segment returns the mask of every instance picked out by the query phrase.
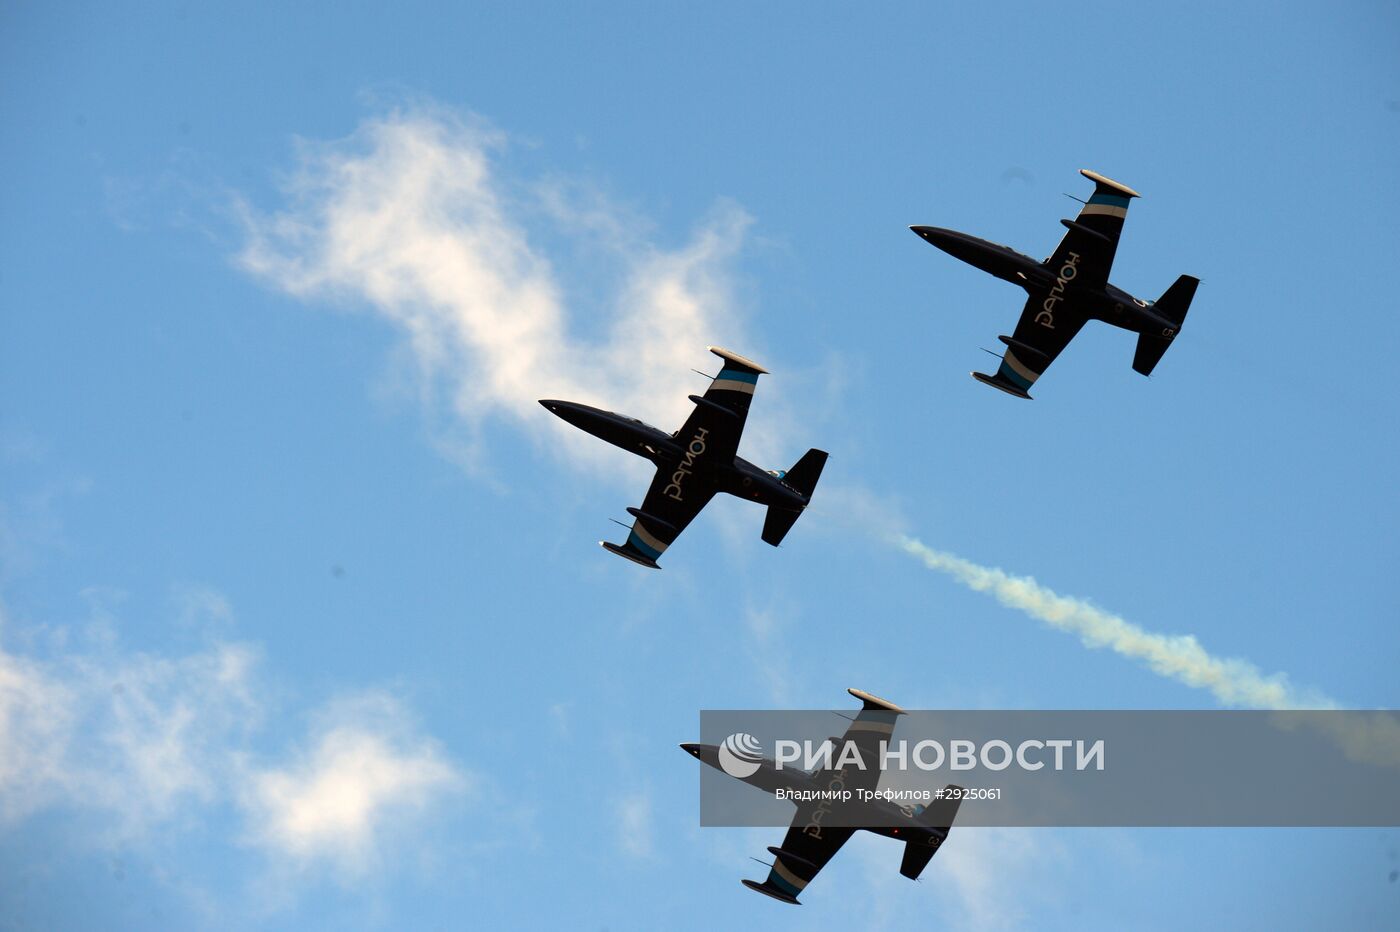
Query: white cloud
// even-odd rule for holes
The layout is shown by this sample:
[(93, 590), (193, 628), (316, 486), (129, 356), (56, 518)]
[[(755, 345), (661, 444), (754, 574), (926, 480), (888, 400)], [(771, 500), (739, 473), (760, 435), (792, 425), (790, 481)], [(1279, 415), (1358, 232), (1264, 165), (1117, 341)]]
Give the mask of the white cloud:
[[(37, 567), (40, 553), (45, 550), (63, 547), (66, 543), (62, 524), (58, 517), (59, 505), (63, 500), (84, 495), (90, 491), (91, 481), (85, 478), (54, 478), (51, 471), (38, 486), (27, 493), (0, 500), (0, 583), (5, 583), (31, 572)], [(37, 441), (28, 443), (19, 440), (16, 450), (0, 449), (0, 462), (13, 462), (15, 458), (30, 455), (36, 459), (31, 465), (43, 465), (44, 450)], [(0, 436), (0, 448), (8, 442)]]
[(1046, 881), (1045, 874), (1055, 856), (1053, 841), (1046, 832), (1037, 833), (1026, 829), (979, 828), (956, 829), (949, 836), (946, 851), (940, 851), (925, 873), (933, 896), (941, 901), (949, 894), (959, 913), (959, 926), (971, 929), (1021, 928), (1027, 922), (1026, 890)]
[(47, 675), (40, 665), (0, 650), (0, 827), (23, 818), (66, 790), (70, 781), (65, 760), (72, 729), (76, 698), (72, 690)]
[[(79, 739), (70, 757), (81, 780), (88, 803), (121, 815), (129, 832), (171, 818), (185, 802), (207, 803), (218, 797), (228, 747), (245, 741), (247, 730), (262, 713), (251, 683), (257, 652), (247, 645), (222, 643), (182, 657), (111, 653), (70, 659), (66, 665), (84, 692)], [(81, 773), (86, 764), (95, 767), (92, 773)]]
[(380, 845), (389, 827), (421, 813), (450, 793), (466, 788), (469, 780), (450, 762), (436, 742), (416, 732), (394, 700), (383, 695), (360, 698), (320, 727), (293, 760), (280, 766), (250, 771), (241, 801), (249, 813), (255, 842), (276, 853), (303, 863), (326, 861), (348, 874), (361, 874), (377, 862)]
[(248, 682), (256, 651), (242, 644), (220, 644), (203, 651), (172, 658), (120, 651), (105, 643), (89, 653), (66, 653), (56, 660), (44, 662), (0, 649), (0, 817), (9, 824), (55, 804), (112, 816), (104, 831), (123, 837), (136, 835), (175, 816), (187, 801), (211, 801), (217, 794), (228, 747), (238, 742), (259, 711)]
[[(310, 736), (280, 759), (263, 751), (268, 723), (280, 712), (264, 698), (269, 689), (256, 670), (259, 652), (250, 645), (219, 641), (184, 654), (163, 655), (123, 650), (116, 639), (114, 617), (100, 607), (97, 624), (71, 649), (64, 631), (50, 637), (55, 653), (46, 660), (0, 648), (0, 832), (20, 830), (25, 819), (41, 811), (60, 811), (84, 819), (85, 834), (97, 845), (128, 846), (158, 831), (179, 831), (201, 822), (230, 803), (242, 806), (247, 836), (273, 855), (307, 864), (320, 860), (353, 873), (379, 860), (387, 847), (423, 825), (416, 818), (468, 783), (468, 777), (432, 739), (413, 726), (401, 704), (381, 692), (366, 692), (318, 711)], [(198, 603), (222, 618), (228, 602), (212, 590), (200, 589)], [(384, 830), (390, 818), (399, 829)]]
[(643, 789), (622, 798), (616, 804), (618, 843), (623, 852), (634, 858), (647, 858), (652, 855), (654, 848), (653, 831), (654, 809), (650, 791)]
[(191, 629), (216, 631), (229, 626), (233, 617), (232, 607), (223, 594), (207, 586), (192, 584), (184, 584), (173, 588), (172, 601), (176, 609), (179, 623)]
[[(1036, 830), (954, 826), (947, 841), (923, 872), (917, 885), (899, 874), (903, 846), (873, 835), (857, 833), (838, 856), (856, 860), (861, 876), (859, 901), (847, 896), (832, 897), (833, 924), (855, 923), (869, 929), (904, 929), (924, 923), (931, 909), (936, 909), (942, 923), (951, 929), (988, 930), (1024, 927), (1048, 889), (1055, 888), (1054, 878), (1066, 859), (1062, 847), (1050, 833)], [(849, 907), (860, 912), (848, 919), (840, 914)]]
[[(502, 176), (492, 158), (505, 146), (504, 136), (441, 111), (395, 112), (363, 124), (348, 140), (328, 145), (302, 144), (298, 169), (286, 186), (287, 205), (268, 215), (243, 206), (248, 238), (239, 262), (256, 276), (297, 298), (366, 307), (395, 326), (411, 351), (418, 389), (434, 410), (444, 407), (469, 433), (486, 417), (504, 418), (538, 436), (562, 436), (536, 400), (555, 397), (601, 405), (664, 425), (680, 423), (699, 384), (690, 367), (706, 365), (705, 346), (715, 344), (754, 354), (738, 323), (728, 269), (750, 219), (733, 205), (720, 205), (688, 242), (671, 250), (643, 241), (643, 224), (599, 195), (583, 199), (559, 182), (519, 185)], [(611, 294), (572, 313), (557, 271), (528, 231), (557, 226), (592, 243), (576, 292), (586, 292), (595, 279), (612, 278)], [(567, 441), (599, 462), (599, 444)], [(599, 263), (617, 265), (606, 275), (593, 267)]]
[(791, 620), (784, 611), (776, 609), (761, 610), (749, 606), (744, 615), (747, 636), (747, 652), (767, 690), (773, 703), (779, 707), (790, 707), (794, 699), (791, 653), (788, 648), (789, 638), (784, 635), (791, 626)]

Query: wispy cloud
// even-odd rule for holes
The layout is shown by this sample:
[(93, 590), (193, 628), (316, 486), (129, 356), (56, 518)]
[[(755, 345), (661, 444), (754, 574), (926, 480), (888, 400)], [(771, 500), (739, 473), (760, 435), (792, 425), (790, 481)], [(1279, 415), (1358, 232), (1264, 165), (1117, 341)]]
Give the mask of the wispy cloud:
[(346, 875), (363, 874), (378, 862), (381, 843), (389, 828), (421, 814), (447, 794), (469, 788), (469, 779), (451, 763), (437, 743), (415, 730), (397, 701), (384, 694), (360, 696), (354, 702), (340, 707), (316, 728), (305, 745), (285, 764), (248, 770), (240, 800), (250, 814), (252, 836), (256, 843), (280, 856), (305, 864), (327, 862)]
[[(691, 367), (703, 364), (709, 343), (753, 352), (737, 317), (729, 267), (750, 220), (738, 207), (721, 203), (684, 244), (668, 249), (644, 239), (645, 224), (597, 193), (582, 195), (569, 184), (513, 180), (497, 163), (508, 142), (503, 134), (439, 108), (397, 111), (366, 122), (347, 140), (329, 144), (301, 143), (298, 168), (286, 185), (286, 204), (269, 214), (241, 205), (248, 238), (238, 260), (245, 269), (276, 288), (308, 301), (367, 308), (396, 327), (409, 349), (418, 390), (434, 412), (448, 412), (451, 438), (471, 458), (476, 428), (487, 418), (502, 418), (539, 436), (556, 427), (535, 400), (557, 396), (627, 411), (661, 424), (680, 423), (697, 385)], [(569, 242), (557, 230), (589, 240), (586, 281), (573, 281), (573, 308), (556, 263), (548, 259), (539, 241)], [(600, 279), (610, 282), (602, 299), (594, 299)]]
[[(825, 896), (820, 906), (829, 912), (830, 925), (897, 930), (924, 925), (931, 910), (936, 910), (941, 924), (949, 929), (992, 930), (1024, 927), (1049, 890), (1057, 889), (1057, 875), (1063, 871), (1067, 855), (1061, 842), (1050, 832), (1022, 829), (956, 827), (916, 884), (899, 874), (902, 847), (886, 839), (858, 832), (837, 857), (852, 859), (851, 871), (859, 873), (860, 897), (809, 889), (809, 899)], [(847, 870), (839, 861), (834, 870)]]
[(177, 621), (181, 626), (191, 629), (210, 630), (228, 628), (233, 618), (232, 606), (224, 595), (211, 587), (193, 584), (173, 586), (171, 600), (177, 611)]
[(0, 650), (0, 826), (14, 822), (41, 808), (56, 797), (67, 792), (72, 781), (65, 760), (72, 730), (76, 697), (71, 688), (49, 676), (41, 666), (30, 660)]
[[(154, 822), (170, 820), (186, 802), (208, 803), (222, 794), (222, 761), (229, 747), (241, 743), (262, 712), (252, 690), (252, 671), (258, 652), (248, 645), (221, 643), (186, 656), (166, 657), (149, 654), (122, 655), (113, 650), (72, 662), (71, 668), (87, 689), (80, 728), (97, 734), (101, 774), (82, 774), (89, 800), (122, 817), (132, 832)], [(88, 741), (81, 732), (71, 760), (81, 770)]]
[(1078, 635), (1087, 648), (1109, 650), (1142, 663), (1157, 674), (1195, 688), (1208, 690), (1221, 705), (1255, 709), (1337, 709), (1339, 703), (1313, 690), (1297, 687), (1283, 673), (1265, 674), (1253, 664), (1243, 659), (1218, 657), (1205, 649), (1193, 635), (1167, 635), (1151, 632), (1081, 598), (1060, 595), (1027, 576), (1015, 576), (1000, 569), (982, 566), (953, 554), (928, 547), (918, 539), (901, 535), (893, 539), (900, 548), (930, 569), (946, 574), (974, 591), (988, 593), (1001, 602), (1059, 630)]
[(1025, 925), (1029, 907), (1037, 889), (1044, 889), (1048, 874), (1052, 872), (1060, 859), (1059, 844), (1045, 833), (1024, 829), (977, 828), (950, 833), (947, 849), (931, 863), (927, 878), (933, 897), (941, 901), (949, 893), (959, 913), (959, 927), (971, 929), (1019, 928)]
[(620, 849), (629, 856), (636, 858), (649, 858), (654, 849), (653, 827), (654, 813), (653, 801), (649, 790), (641, 789), (618, 800), (616, 807), (618, 842)]
[(766, 686), (771, 700), (777, 707), (790, 707), (794, 699), (792, 664), (785, 631), (790, 625), (790, 620), (782, 610), (774, 608), (760, 610), (749, 606), (745, 611), (744, 617), (747, 634), (747, 652), (761, 679)]
[[(159, 831), (179, 832), (231, 804), (244, 814), (244, 836), (277, 858), (307, 864), (320, 860), (350, 874), (378, 861), (386, 845), (411, 830), (430, 807), (469, 785), (469, 775), (413, 724), (405, 709), (389, 695), (373, 690), (329, 703), (311, 716), (315, 724), (305, 739), (276, 754), (266, 751), (268, 724), (288, 712), (263, 698), (273, 691), (258, 671), (260, 651), (252, 645), (216, 640), (191, 652), (162, 654), (124, 650), (117, 640), (111, 612), (102, 607), (91, 630), (74, 641), (62, 631), (53, 634), (48, 658), (0, 647), (0, 832), (22, 830), (24, 820), (42, 811), (60, 811), (81, 817), (95, 843), (127, 847)], [(213, 589), (197, 588), (199, 609), (221, 621), (231, 609)], [(383, 829), (390, 818), (405, 829), (391, 834)]]
[(244, 731), (260, 714), (249, 683), (256, 652), (244, 644), (221, 644), (176, 658), (123, 652), (106, 643), (86, 653), (69, 652), (48, 663), (0, 649), (0, 815), (10, 824), (52, 805), (106, 814), (103, 833), (127, 839), (174, 818), (187, 803), (208, 802), (220, 794), (229, 749), (242, 743)]

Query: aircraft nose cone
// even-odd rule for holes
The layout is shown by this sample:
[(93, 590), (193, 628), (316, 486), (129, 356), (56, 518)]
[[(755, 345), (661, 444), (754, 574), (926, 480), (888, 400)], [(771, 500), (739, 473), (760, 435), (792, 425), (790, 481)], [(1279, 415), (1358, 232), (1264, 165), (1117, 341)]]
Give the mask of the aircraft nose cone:
[(601, 431), (607, 431), (619, 421), (618, 416), (580, 403), (553, 399), (540, 399), (539, 403), (548, 411), (573, 426), (590, 433), (607, 438)]
[(679, 747), (694, 756), (699, 757), (701, 745), (694, 743), (681, 743)]
[(966, 236), (955, 231), (929, 226), (911, 226), (910, 229), (930, 244), (944, 251), (959, 257), (968, 250), (969, 244)]

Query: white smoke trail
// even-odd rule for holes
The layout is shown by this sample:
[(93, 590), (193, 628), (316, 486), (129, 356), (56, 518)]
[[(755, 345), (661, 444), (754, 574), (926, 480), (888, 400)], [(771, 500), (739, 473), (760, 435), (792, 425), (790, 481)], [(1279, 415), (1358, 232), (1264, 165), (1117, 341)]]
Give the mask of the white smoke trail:
[(1206, 689), (1223, 705), (1241, 708), (1285, 710), (1341, 708), (1337, 702), (1317, 692), (1292, 686), (1284, 673), (1266, 675), (1246, 660), (1213, 656), (1191, 635), (1167, 635), (1150, 632), (1083, 599), (1060, 595), (1028, 577), (1010, 575), (1001, 569), (984, 567), (950, 553), (934, 550), (917, 539), (901, 535), (895, 539), (899, 547), (932, 569), (947, 574), (974, 591), (992, 594), (1000, 603), (1019, 610), (1059, 630), (1077, 634), (1086, 646), (1095, 649), (1106, 648), (1147, 665), (1153, 672), (1195, 688)]

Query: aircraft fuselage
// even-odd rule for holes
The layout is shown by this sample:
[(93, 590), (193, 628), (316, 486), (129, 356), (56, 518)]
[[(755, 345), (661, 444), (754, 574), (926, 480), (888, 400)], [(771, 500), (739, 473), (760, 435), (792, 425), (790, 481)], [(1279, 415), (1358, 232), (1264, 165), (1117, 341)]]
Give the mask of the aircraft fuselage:
[(584, 431), (652, 462), (658, 469), (669, 470), (675, 495), (688, 495), (700, 490), (726, 493), (767, 506), (802, 509), (808, 500), (772, 474), (737, 456), (717, 455), (702, 433), (693, 438), (672, 435), (637, 419), (578, 403), (552, 400), (540, 402), (555, 415)]
[[(913, 810), (878, 797), (867, 800), (855, 796), (851, 800), (832, 804), (827, 811), (839, 805), (841, 812), (839, 824), (845, 826), (861, 823), (856, 829), (903, 841), (945, 837), (947, 829), (930, 827), (917, 819)], [(830, 775), (823, 775), (823, 779), (798, 767), (779, 768), (771, 759), (763, 758), (754, 773), (745, 777), (736, 777), (726, 772), (720, 762), (718, 746), (693, 743), (687, 743), (680, 746), (698, 760), (733, 778), (771, 793), (781, 790), (801, 792), (808, 791), (823, 791), (842, 788), (831, 783)], [(803, 830), (820, 837), (822, 822), (819, 803), (810, 814), (811, 821)]]
[(1082, 315), (1137, 333), (1159, 334), (1166, 328), (1176, 328), (1173, 324), (1152, 311), (1152, 302), (1137, 298), (1112, 284), (1088, 284), (1078, 280), (1072, 263), (1060, 269), (1053, 269), (1009, 247), (957, 231), (932, 227), (915, 227), (915, 231), (928, 242), (945, 252), (998, 278), (1023, 288), (1032, 296), (1042, 298), (1043, 323), (1052, 325), (1056, 307), (1060, 301), (1071, 300)]

